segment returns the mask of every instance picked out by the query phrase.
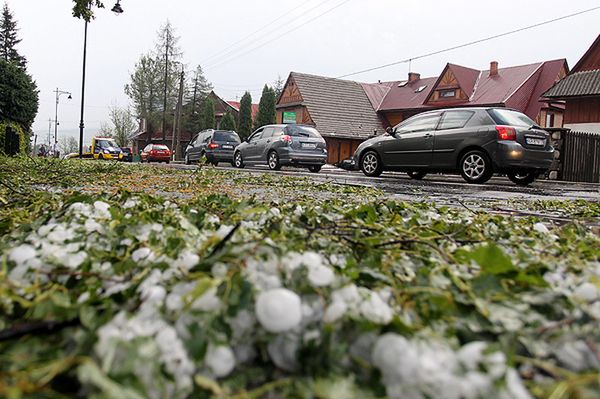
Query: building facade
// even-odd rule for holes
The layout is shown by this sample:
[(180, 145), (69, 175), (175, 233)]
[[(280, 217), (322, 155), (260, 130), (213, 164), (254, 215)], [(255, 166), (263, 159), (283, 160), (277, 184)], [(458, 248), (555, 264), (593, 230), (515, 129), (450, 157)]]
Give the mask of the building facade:
[(551, 101), (565, 101), (564, 123), (564, 127), (575, 131), (579, 131), (600, 134), (600, 34), (581, 59), (575, 66), (569, 75), (556, 84), (545, 93), (544, 97)]
[(500, 68), (497, 62), (491, 62), (489, 70), (478, 70), (448, 63), (437, 77), (421, 78), (419, 74), (410, 72), (406, 80), (369, 84), (292, 72), (289, 76), (277, 103), (277, 122), (306, 124), (316, 127), (326, 140), (329, 155), (328, 162), (334, 164), (351, 156), (362, 141), (384, 132), (387, 127), (394, 126), (414, 115), (429, 110), (456, 107), (491, 106), (508, 107), (525, 113), (543, 127), (563, 127), (564, 101), (552, 101), (542, 98), (542, 94), (569, 72), (565, 58), (514, 67)]

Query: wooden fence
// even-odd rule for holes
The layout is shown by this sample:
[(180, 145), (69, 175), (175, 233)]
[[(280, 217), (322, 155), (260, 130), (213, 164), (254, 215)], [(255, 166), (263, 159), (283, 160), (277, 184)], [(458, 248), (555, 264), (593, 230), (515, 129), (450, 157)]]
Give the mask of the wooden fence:
[(567, 131), (563, 133), (563, 139), (561, 155), (560, 157), (561, 169), (560, 179), (568, 181), (600, 183), (600, 134)]

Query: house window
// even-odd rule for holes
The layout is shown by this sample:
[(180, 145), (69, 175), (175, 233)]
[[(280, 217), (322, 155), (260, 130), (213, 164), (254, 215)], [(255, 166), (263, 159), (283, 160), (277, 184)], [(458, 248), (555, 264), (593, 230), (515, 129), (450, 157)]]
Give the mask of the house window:
[(447, 90), (440, 90), (439, 93), (439, 98), (455, 98), (456, 96), (456, 90), (454, 89), (451, 89)]
[(427, 85), (425, 85), (418, 87), (415, 91), (415, 93), (419, 93), (426, 89), (427, 87)]
[(547, 113), (546, 116), (546, 120), (545, 127), (554, 127), (554, 125), (555, 115), (552, 113)]

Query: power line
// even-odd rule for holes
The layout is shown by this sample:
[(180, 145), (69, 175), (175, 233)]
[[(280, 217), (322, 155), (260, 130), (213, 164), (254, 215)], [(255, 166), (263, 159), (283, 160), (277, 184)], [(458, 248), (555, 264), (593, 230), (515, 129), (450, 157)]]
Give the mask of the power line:
[(549, 20), (510, 31), (495, 35), (473, 41), (459, 45), (417, 56), (406, 59), (359, 71), (347, 74), (337, 77), (339, 79), (370, 72), (405, 63), (443, 53), (470, 46), (491, 40), (506, 36), (552, 23), (584, 14), (600, 9), (600, 6)]
[(236, 59), (247, 54), (265, 46), (307, 25), (319, 18), (326, 15), (352, 0), (346, 0), (333, 7), (328, 9), (312, 18), (293, 28), (288, 30), (274, 38), (265, 42), (246, 51), (235, 55), (235, 56), (228, 59), (223, 60), (206, 68), (206, 70), (213, 69), (219, 66)]
[[(215, 59), (219, 59), (225, 57), (236, 50), (231, 47), (235, 47), (239, 44), (246, 41), (261, 32), (270, 27), (271, 25), (265, 23), (262, 27), (241, 39), (203, 60), (202, 64), (206, 63)], [(280, 19), (288, 16), (295, 11), (303, 7), (312, 0), (307, 1), (309, 2), (304, 2), (300, 5), (288, 11), (273, 19), (275, 21), (281, 22)], [(279, 29), (285, 26), (285, 22), (282, 24), (278, 24), (275, 28), (270, 30), (259, 36), (257, 40), (259, 40)], [(315, 6), (310, 8), (299, 15), (296, 19), (323, 5), (332, 0), (324, 0)]]

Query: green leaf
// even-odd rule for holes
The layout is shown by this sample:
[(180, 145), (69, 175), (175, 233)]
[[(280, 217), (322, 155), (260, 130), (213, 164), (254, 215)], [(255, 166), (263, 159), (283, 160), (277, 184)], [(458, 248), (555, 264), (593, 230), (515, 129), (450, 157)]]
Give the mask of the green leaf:
[(482, 272), (497, 275), (505, 274), (516, 270), (515, 266), (514, 266), (510, 257), (506, 255), (502, 249), (493, 243), (491, 243), (479, 247), (470, 254), (471, 259), (481, 266)]

